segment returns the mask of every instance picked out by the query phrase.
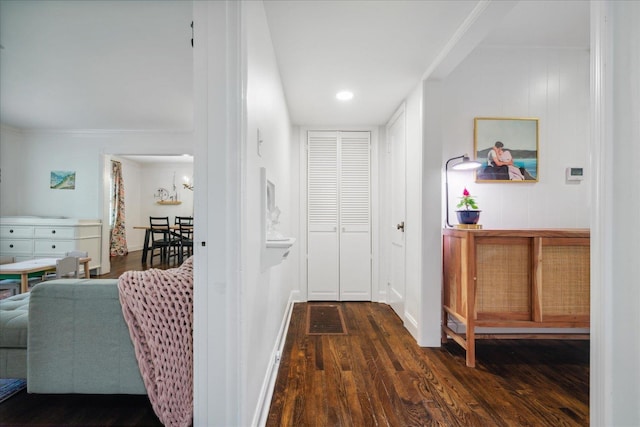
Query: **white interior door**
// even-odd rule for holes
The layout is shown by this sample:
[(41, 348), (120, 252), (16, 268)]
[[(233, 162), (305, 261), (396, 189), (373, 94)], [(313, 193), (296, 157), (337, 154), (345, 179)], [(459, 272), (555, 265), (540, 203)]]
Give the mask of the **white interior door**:
[(391, 199), (390, 220), (390, 261), (389, 280), (387, 292), (388, 302), (400, 318), (404, 320), (405, 286), (405, 229), (406, 195), (406, 164), (405, 115), (404, 108), (401, 108), (387, 125), (387, 134), (389, 139), (391, 159), (390, 201)]

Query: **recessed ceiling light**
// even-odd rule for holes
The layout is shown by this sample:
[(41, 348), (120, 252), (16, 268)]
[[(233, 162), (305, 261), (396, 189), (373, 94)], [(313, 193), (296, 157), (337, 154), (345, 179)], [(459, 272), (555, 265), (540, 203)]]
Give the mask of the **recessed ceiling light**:
[(336, 94), (336, 97), (338, 100), (345, 101), (351, 100), (354, 96), (354, 95), (352, 92), (348, 91), (341, 91)]

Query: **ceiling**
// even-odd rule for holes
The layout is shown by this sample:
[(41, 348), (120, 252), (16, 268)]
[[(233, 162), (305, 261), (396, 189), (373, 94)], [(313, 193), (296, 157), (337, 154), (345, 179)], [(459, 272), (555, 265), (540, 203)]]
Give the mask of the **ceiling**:
[[(292, 122), (298, 125), (336, 126), (381, 125), (385, 123), (400, 103), (428, 72), (442, 77), (477, 46), (542, 46), (589, 48), (589, 1), (493, 1), (460, 0), (454, 1), (416, 0), (291, 1), (267, 0), (264, 4)], [(123, 129), (184, 130), (193, 128), (193, 55), (191, 44), (192, 1), (14, 1), (0, 0), (0, 120), (3, 124), (25, 129)], [(336, 101), (335, 93), (344, 88), (354, 92), (354, 100), (344, 103)]]
[(3, 123), (19, 128), (62, 129), (142, 129), (183, 130), (193, 128), (193, 56), (191, 42), (192, 3), (187, 1), (2, 1), (0, 5), (0, 84), (0, 118)]

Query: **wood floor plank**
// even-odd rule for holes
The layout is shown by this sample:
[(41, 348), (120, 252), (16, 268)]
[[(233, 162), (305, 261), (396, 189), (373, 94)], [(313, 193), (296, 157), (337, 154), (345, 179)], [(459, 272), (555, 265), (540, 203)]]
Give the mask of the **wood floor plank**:
[[(296, 331), (287, 334), (287, 348), (297, 354), (283, 354), (267, 426), (313, 425), (334, 426), (534, 426), (581, 426), (589, 424), (589, 344), (577, 341), (489, 340), (477, 342), (478, 360), (476, 369), (466, 368), (464, 351), (454, 343), (449, 343), (440, 348), (420, 348), (388, 305), (373, 303), (342, 303), (341, 306), (348, 335), (307, 337), (298, 325), (305, 321), (293, 317), (303, 316), (308, 303), (296, 304), (291, 322)], [(281, 402), (298, 402), (283, 409)], [(289, 345), (289, 340), (300, 341), (303, 345)], [(294, 380), (304, 378), (303, 382)]]
[(392, 386), (392, 382), (382, 360), (378, 352), (372, 342), (363, 342), (361, 345), (363, 352), (365, 362), (368, 367), (371, 378), (372, 386), (382, 406), (382, 413), (390, 425), (406, 425), (406, 420), (398, 410), (401, 403), (394, 388)]
[[(387, 328), (395, 327), (388, 335), (390, 346), (394, 348), (398, 358), (407, 368), (416, 382), (422, 380), (420, 387), (423, 393), (428, 392), (428, 398), (437, 403), (437, 408), (440, 410), (436, 417), (448, 419), (455, 418), (463, 425), (484, 425), (488, 417), (476, 420), (475, 413), (468, 410), (463, 406), (474, 400), (466, 394), (464, 388), (451, 383), (451, 378), (440, 374), (447, 371), (445, 366), (435, 367), (436, 359), (432, 358), (424, 359), (423, 352), (416, 344), (414, 339), (407, 333), (398, 317), (390, 313), (390, 306), (378, 304), (375, 308), (383, 319), (390, 319), (385, 323)], [(434, 411), (433, 404), (430, 411)], [(445, 412), (448, 416), (444, 417)]]
[[(508, 354), (495, 355), (502, 360), (501, 368), (506, 370), (502, 375), (492, 372), (482, 365), (470, 372), (463, 370), (451, 370), (452, 374), (460, 383), (466, 389), (476, 397), (479, 405), (487, 411), (492, 419), (500, 421), (503, 425), (540, 425), (541, 420), (536, 412), (532, 411), (526, 397), (517, 393), (522, 389), (522, 385), (518, 383), (518, 377), (511, 374), (515, 372), (513, 362), (504, 363), (507, 358)], [(459, 364), (464, 365), (464, 354), (460, 355)], [(518, 371), (522, 370), (524, 366), (520, 365)], [(455, 345), (451, 342), (447, 348)]]

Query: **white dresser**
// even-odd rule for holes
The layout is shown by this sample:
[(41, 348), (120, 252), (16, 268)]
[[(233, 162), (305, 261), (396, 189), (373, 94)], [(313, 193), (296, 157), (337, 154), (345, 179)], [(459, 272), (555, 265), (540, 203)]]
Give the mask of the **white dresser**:
[(101, 265), (101, 219), (56, 218), (29, 216), (14, 216), (12, 217), (0, 217), (0, 255), (14, 256), (19, 261), (41, 258), (63, 257), (67, 251), (86, 251), (92, 259), (89, 265), (91, 269), (99, 269)]

